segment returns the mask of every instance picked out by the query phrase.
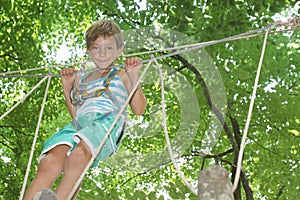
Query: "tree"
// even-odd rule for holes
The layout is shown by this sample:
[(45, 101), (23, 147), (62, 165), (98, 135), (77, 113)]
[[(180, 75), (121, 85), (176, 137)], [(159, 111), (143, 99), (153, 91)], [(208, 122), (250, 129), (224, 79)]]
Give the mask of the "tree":
[[(172, 0), (164, 2), (156, 1), (147, 1), (144, 8), (139, 1), (107, 1), (99, 3), (90, 1), (12, 1), (2, 0), (0, 9), (2, 30), (0, 35), (1, 45), (0, 56), (1, 72), (29, 69), (57, 64), (53, 56), (61, 44), (66, 43), (73, 55), (67, 63), (80, 60), (79, 50), (84, 51), (83, 39), (86, 28), (101, 16), (118, 22), (126, 34), (127, 46), (126, 54), (221, 39), (266, 26), (276, 13), (291, 13), (295, 1), (265, 2), (227, 1), (184, 1)], [(263, 35), (251, 38), (224, 42), (158, 60), (162, 65), (165, 74), (167, 118), (168, 129), (177, 160), (186, 177), (195, 185), (200, 170), (214, 164), (220, 164), (231, 172), (232, 180), (235, 174), (238, 152), (245, 123), (263, 41)], [(283, 33), (269, 34), (265, 56), (243, 160), (243, 169), (238, 188), (235, 193), (235, 199), (296, 199), (299, 195), (298, 177), (299, 171), (299, 132), (300, 128), (299, 103), (299, 69), (295, 66), (299, 63), (298, 48), (299, 38), (296, 30)], [(162, 128), (160, 124), (161, 89), (157, 71), (150, 69), (143, 83), (143, 88), (147, 97), (147, 111), (142, 118), (132, 118), (130, 127), (117, 155), (106, 161), (87, 174), (78, 199), (163, 199), (163, 195), (168, 195), (170, 199), (198, 199), (183, 184), (175, 170), (165, 150), (166, 146)], [(45, 82), (12, 112), (0, 121), (1, 173), (0, 199), (17, 199), (24, 176), (31, 146), (45, 89)], [(44, 140), (70, 120), (64, 105), (59, 78), (52, 78), (34, 157), (38, 157)], [(0, 78), (1, 115), (18, 101), (35, 85), (39, 82), (41, 78)], [(59, 68), (66, 67), (62, 65), (42, 70), (41, 74), (58, 73)], [(37, 163), (35, 159), (31, 168), (30, 179), (35, 175)], [(152, 53), (156, 57), (165, 55), (171, 52), (164, 51)], [(150, 59), (149, 55), (141, 55), (144, 60)], [(184, 98), (188, 91), (192, 92), (188, 99)], [(203, 151), (207, 142), (210, 151)], [(30, 71), (25, 73), (35, 75), (37, 71)], [(219, 126), (221, 131), (212, 134)]]

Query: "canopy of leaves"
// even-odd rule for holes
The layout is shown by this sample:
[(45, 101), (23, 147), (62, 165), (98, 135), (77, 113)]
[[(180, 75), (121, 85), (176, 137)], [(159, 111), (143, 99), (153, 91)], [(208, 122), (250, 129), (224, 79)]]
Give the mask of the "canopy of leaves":
[[(85, 48), (83, 39), (86, 29), (94, 22), (101, 18), (112, 19), (119, 23), (125, 35), (126, 41), (124, 54), (135, 53), (220, 39), (263, 27), (273, 22), (272, 17), (279, 14), (284, 16), (297, 14), (293, 8), (296, 1), (286, 1), (202, 0), (135, 1), (123, 0), (92, 1), (62, 0), (58, 1), (16, 0), (0, 0), (0, 73), (55, 65), (55, 68), (41, 70), (38, 74), (56, 73), (65, 66), (57, 63), (58, 50), (62, 44), (68, 48), (70, 57), (66, 62), (71, 63), (81, 58)], [(197, 176), (201, 169), (218, 163), (231, 172), (230, 177), (233, 181), (235, 173), (239, 147), (247, 115), (264, 36), (249, 38), (215, 44), (203, 49), (171, 56), (158, 60), (164, 70), (165, 88), (165, 98), (168, 130), (178, 164), (188, 179), (197, 189)], [(300, 140), (299, 49), (299, 30), (275, 33), (268, 36), (267, 46), (245, 149), (240, 183), (235, 193), (235, 199), (298, 199), (300, 195), (299, 179), (300, 169)], [(162, 126), (161, 99), (161, 87), (159, 83), (159, 75), (156, 70), (150, 70), (143, 81), (143, 89), (147, 99), (147, 112), (141, 117), (130, 116), (130, 126), (117, 154), (90, 171), (84, 180), (78, 199), (198, 199), (182, 182), (174, 168), (166, 150), (166, 143)], [(15, 109), (0, 121), (0, 181), (0, 199), (18, 199), (26, 169), (45, 91), (46, 81)], [(34, 155), (37, 158), (44, 142), (52, 134), (71, 120), (66, 109), (59, 78), (52, 78)], [(19, 101), (39, 82), (40, 78), (2, 78), (0, 80), (0, 105), (1, 115)], [(37, 169), (37, 162), (34, 158), (28, 180), (32, 180)], [(153, 53), (154, 57), (168, 54), (164, 51)], [(140, 55), (145, 60), (150, 59), (150, 55)], [(37, 74), (35, 70), (25, 74)], [(209, 149), (203, 149), (208, 144)]]

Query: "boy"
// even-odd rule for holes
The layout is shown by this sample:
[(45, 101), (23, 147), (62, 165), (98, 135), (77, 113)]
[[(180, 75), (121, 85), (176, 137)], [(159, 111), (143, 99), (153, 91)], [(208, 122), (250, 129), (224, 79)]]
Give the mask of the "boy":
[[(126, 111), (123, 112), (104, 145), (100, 153), (96, 156), (96, 150), (110, 126), (118, 114), (121, 108), (124, 104), (128, 95), (138, 80), (138, 73), (142, 66), (140, 58), (130, 58), (125, 60), (126, 66), (124, 70), (118, 70), (112, 67), (114, 61), (121, 55), (123, 48), (123, 39), (120, 28), (116, 23), (108, 20), (99, 20), (87, 30), (85, 39), (87, 45), (86, 50), (98, 68), (98, 70), (85, 74), (75, 73), (75, 69), (71, 68), (61, 70), (61, 80), (67, 107), (74, 121), (67, 125), (61, 130), (53, 135), (49, 140), (45, 142), (41, 155), (37, 174), (29, 187), (25, 196), (25, 200), (42, 199), (47, 196), (60, 200), (65, 200), (69, 195), (92, 156), (96, 157), (93, 167), (97, 166), (98, 162), (105, 159), (115, 152), (121, 139), (125, 124), (126, 118)], [(140, 86), (134, 92), (129, 104), (134, 114), (139, 115), (143, 114), (146, 106), (146, 100), (144, 95)], [(51, 188), (56, 179), (63, 171), (63, 177), (56, 189), (55, 194), (50, 190), (44, 188)], [(77, 196), (74, 194), (73, 199)]]

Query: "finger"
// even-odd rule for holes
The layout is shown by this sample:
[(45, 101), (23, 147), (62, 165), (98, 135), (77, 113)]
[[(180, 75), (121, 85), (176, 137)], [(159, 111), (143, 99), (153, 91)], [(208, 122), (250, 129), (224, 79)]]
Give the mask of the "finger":
[(134, 58), (136, 59), (133, 59), (132, 64), (133, 67), (136, 67), (140, 65), (142, 60), (143, 59), (138, 58)]
[(75, 69), (73, 68), (65, 68), (67, 69), (62, 69), (60, 72), (60, 74), (64, 76), (69, 75), (73, 75), (75, 71)]
[(126, 59), (125, 63), (127, 64), (125, 65), (131, 66), (132, 64), (132, 58), (127, 58), (129, 59)]
[(142, 59), (138, 58), (136, 58), (136, 63), (135, 64), (137, 65), (142, 64)]
[(60, 69), (60, 74), (63, 76), (65, 73), (65, 69), (61, 70)]
[(68, 74), (68, 69), (66, 68), (67, 69), (62, 69), (61, 72), (62, 75), (64, 75)]
[(68, 73), (68, 75), (72, 76), (74, 74), (75, 70), (74, 68), (69, 68)]
[(125, 60), (125, 64), (129, 66), (135, 66), (141, 63), (142, 59), (138, 58), (129, 58)]

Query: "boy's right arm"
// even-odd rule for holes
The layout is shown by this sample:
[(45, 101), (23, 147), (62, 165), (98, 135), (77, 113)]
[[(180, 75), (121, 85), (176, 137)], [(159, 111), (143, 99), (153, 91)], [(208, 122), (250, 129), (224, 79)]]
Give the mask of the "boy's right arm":
[(73, 105), (71, 101), (70, 94), (72, 88), (74, 84), (74, 83), (76, 77), (75, 70), (74, 68), (67, 68), (60, 71), (62, 85), (65, 98), (66, 104), (67, 107), (70, 114), (72, 118), (75, 118), (76, 114), (76, 106)]

